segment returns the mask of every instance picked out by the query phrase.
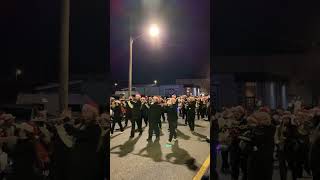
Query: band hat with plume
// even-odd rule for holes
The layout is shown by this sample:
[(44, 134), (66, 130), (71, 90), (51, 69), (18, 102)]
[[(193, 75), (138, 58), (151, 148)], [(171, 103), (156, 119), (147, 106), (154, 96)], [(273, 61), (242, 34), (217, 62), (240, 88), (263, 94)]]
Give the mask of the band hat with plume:
[(85, 110), (90, 111), (97, 115), (99, 114), (98, 111), (99, 110), (95, 107), (89, 104), (84, 104), (82, 108), (83, 112)]
[(270, 113), (270, 109), (267, 107), (262, 107), (258, 110), (261, 112), (263, 112)]
[(30, 125), (27, 123), (24, 122), (20, 124), (16, 124), (16, 127), (19, 129), (29, 132), (29, 133), (33, 133), (34, 132), (34, 128)]
[(280, 117), (282, 118), (279, 119), (283, 120), (286, 119), (290, 120), (294, 117), (291, 115), (286, 114)]
[(296, 119), (301, 122), (308, 121), (310, 121), (311, 120), (313, 116), (311, 115), (313, 114), (306, 110), (299, 110), (301, 111), (297, 111), (295, 114)]
[(11, 114), (2, 114), (0, 118), (1, 119), (6, 120), (4, 121), (10, 120), (14, 120), (16, 117)]
[(225, 118), (232, 118), (233, 117), (233, 113), (232, 110), (226, 109), (228, 110), (223, 111), (222, 113), (222, 117)]
[(311, 110), (314, 116), (319, 116), (320, 114), (320, 108), (319, 107), (315, 107), (312, 109)]
[(284, 110), (283, 115), (291, 115), (293, 114), (289, 111), (285, 111)]
[(236, 106), (233, 110), (236, 112), (238, 112), (242, 114), (246, 113), (245, 112), (245, 109), (241, 106)]
[(254, 124), (261, 125), (270, 125), (271, 123), (271, 118), (269, 114), (265, 112), (256, 112), (254, 113), (250, 116), (248, 118), (248, 122), (250, 122)]
[(45, 118), (32, 118), (34, 119), (30, 120), (32, 122), (46, 122)]

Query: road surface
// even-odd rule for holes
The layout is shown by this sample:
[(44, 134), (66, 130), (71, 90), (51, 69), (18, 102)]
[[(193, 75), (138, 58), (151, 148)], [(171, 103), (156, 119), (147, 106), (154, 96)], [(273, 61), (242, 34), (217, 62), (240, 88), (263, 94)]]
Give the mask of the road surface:
[[(159, 143), (155, 141), (155, 135), (153, 138), (153, 142), (149, 144), (146, 140), (148, 135), (148, 127), (145, 127), (142, 135), (138, 136), (138, 131), (133, 139), (129, 139), (131, 127), (126, 129), (122, 134), (118, 131), (115, 132), (111, 138), (110, 147), (110, 174), (111, 180), (150, 180), (154, 179), (161, 180), (192, 180), (200, 170), (203, 164), (210, 154), (210, 144), (205, 141), (206, 136), (210, 136), (209, 122), (202, 120), (196, 120), (195, 134), (192, 134), (188, 126), (184, 126), (184, 120), (180, 119), (178, 121), (178, 140), (170, 147), (166, 144), (169, 135), (168, 128), (168, 123), (163, 123), (163, 124)], [(143, 128), (145, 125), (143, 121)]]

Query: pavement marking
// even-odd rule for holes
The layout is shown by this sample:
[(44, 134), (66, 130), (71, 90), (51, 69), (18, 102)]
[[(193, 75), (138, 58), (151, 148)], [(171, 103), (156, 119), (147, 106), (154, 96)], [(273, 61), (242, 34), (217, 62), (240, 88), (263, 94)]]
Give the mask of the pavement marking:
[(166, 148), (169, 148), (173, 146), (170, 144), (166, 144), (168, 143), (165, 144)]
[(210, 164), (210, 153), (209, 155), (205, 161), (202, 165), (200, 169), (196, 175), (197, 176), (194, 176), (193, 180), (201, 180), (201, 179), (206, 172)]

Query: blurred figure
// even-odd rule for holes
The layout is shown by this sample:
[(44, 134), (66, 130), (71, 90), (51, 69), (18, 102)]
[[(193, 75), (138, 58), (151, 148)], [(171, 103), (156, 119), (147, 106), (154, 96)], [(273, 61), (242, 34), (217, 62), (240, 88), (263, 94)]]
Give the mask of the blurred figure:
[(114, 129), (116, 124), (118, 124), (120, 128), (121, 134), (124, 131), (122, 125), (121, 121), (123, 116), (122, 115), (121, 106), (121, 102), (117, 100), (115, 101), (113, 101), (111, 105), (111, 108), (113, 112), (113, 118), (111, 130), (111, 135), (113, 135)]
[(274, 141), (275, 127), (271, 123), (271, 118), (269, 114), (264, 112), (257, 112), (248, 117), (252, 129), (249, 136), (250, 145), (247, 145), (251, 148), (248, 151), (248, 180), (254, 180), (258, 179), (265, 180), (272, 180), (273, 170), (273, 163)]
[(170, 98), (169, 100), (168, 98), (166, 109), (168, 116), (169, 130), (170, 132), (169, 137), (168, 144), (172, 144), (172, 140), (176, 141), (177, 136), (176, 131), (178, 117), (177, 115), (176, 104), (176, 100), (172, 98)]
[(314, 119), (313, 118), (314, 124), (314, 130), (311, 136), (311, 140), (310, 155), (309, 159), (310, 161), (310, 167), (312, 171), (313, 179), (316, 180), (320, 179), (320, 168), (319, 164), (320, 160), (320, 109), (317, 108), (315, 112)]
[[(161, 115), (163, 122), (165, 123), (166, 118), (165, 113), (166, 113), (166, 109), (164, 105), (166, 102), (167, 101), (161, 98), (161, 104), (162, 108)], [(160, 128), (161, 129), (162, 129), (161, 125)]]
[(196, 105), (195, 98), (193, 97), (189, 97), (188, 101), (187, 116), (187, 120), (191, 131), (194, 132), (195, 122), (195, 111)]
[(33, 131), (33, 127), (27, 124), (27, 123), (23, 123), (18, 125), (18, 138), (17, 143), (14, 149), (12, 156), (14, 162), (13, 165), (13, 173), (14, 171), (13, 178), (14, 180), (29, 179), (35, 179), (33, 180), (39, 179), (36, 175), (35, 171), (34, 170), (37, 158), (36, 155), (34, 147), (32, 135)]
[(133, 102), (133, 98), (134, 97), (130, 96), (128, 101), (125, 102), (125, 108), (126, 112), (125, 119), (125, 129), (127, 126), (129, 121), (130, 121), (132, 125), (132, 109), (133, 105), (132, 107)]
[(145, 126), (148, 126), (148, 111), (150, 107), (148, 103), (146, 98), (141, 98), (142, 105), (141, 110), (141, 117), (144, 121), (145, 122)]
[(133, 138), (135, 133), (135, 127), (136, 123), (139, 131), (139, 135), (142, 135), (142, 127), (141, 110), (141, 97), (140, 95), (136, 95), (135, 98), (135, 100), (131, 102), (131, 101), (128, 102), (130, 109), (131, 107), (132, 114), (132, 118), (131, 120), (132, 126), (130, 138)]
[(97, 148), (100, 140), (101, 130), (99, 126), (96, 121), (99, 115), (97, 110), (95, 107), (85, 104), (82, 109), (82, 122), (73, 130), (73, 134), (75, 141), (71, 154), (71, 163), (69, 176), (69, 180), (83, 180), (98, 179), (99, 172), (98, 161), (98, 155)]
[(156, 135), (156, 140), (159, 140), (160, 138), (160, 132), (158, 124), (159, 124), (159, 120), (161, 123), (161, 108), (160, 101), (158, 97), (153, 97), (153, 102), (150, 106), (149, 113), (149, 118), (148, 116), (149, 122), (149, 135), (147, 141), (152, 141), (152, 136), (154, 132)]

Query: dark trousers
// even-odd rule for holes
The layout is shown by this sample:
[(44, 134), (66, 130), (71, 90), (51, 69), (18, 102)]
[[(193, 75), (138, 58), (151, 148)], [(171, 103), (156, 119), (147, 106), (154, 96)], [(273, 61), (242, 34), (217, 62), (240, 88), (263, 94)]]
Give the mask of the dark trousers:
[(157, 122), (150, 122), (149, 125), (149, 134), (148, 139), (152, 139), (153, 132), (154, 133), (155, 133), (157, 138), (160, 137), (160, 132), (159, 127)]
[(116, 123), (118, 123), (118, 124), (120, 128), (121, 133), (123, 130), (122, 123), (121, 122), (121, 118), (117, 119), (114, 119), (112, 125), (111, 130), (111, 134), (113, 134)]
[(240, 168), (243, 174), (242, 179), (242, 180), (246, 180), (247, 178), (247, 159), (242, 157), (241, 158), (241, 153), (237, 150), (235, 149), (238, 149), (236, 146), (236, 148), (232, 148), (236, 151), (232, 150), (230, 152), (230, 156), (231, 174), (232, 180), (239, 180)]
[(206, 109), (204, 108), (202, 108), (200, 112), (201, 117), (202, 119), (206, 117)]
[(313, 180), (320, 180), (320, 172), (313, 172)]
[(182, 109), (182, 119), (185, 119), (186, 117), (186, 110), (184, 109)]
[(162, 129), (162, 121), (160, 120), (159, 119), (158, 123), (157, 123), (159, 128)]
[(281, 180), (287, 180), (287, 168), (285, 156), (285, 152), (283, 151), (278, 151), (277, 154), (278, 152), (279, 168), (280, 172), (280, 176)]
[(197, 118), (199, 121), (200, 118), (200, 113), (201, 115), (200, 111), (202, 110), (198, 109), (197, 112)]
[(300, 177), (303, 171), (303, 169), (302, 164), (294, 160), (290, 160), (288, 163), (288, 165), (291, 171), (292, 176), (292, 180), (295, 180)]
[(191, 131), (194, 131), (195, 121), (195, 115), (188, 115), (187, 120), (188, 118), (188, 123)]
[(184, 114), (183, 117), (185, 116), (185, 125), (189, 124), (188, 123), (188, 118), (187, 114)]
[(128, 121), (132, 118), (126, 117), (125, 118), (125, 127), (127, 127), (128, 123)]
[[(144, 120), (146, 127), (148, 124), (148, 117), (145, 115), (143, 115), (142, 118)], [(141, 119), (141, 121), (142, 121), (142, 120)]]
[(169, 124), (169, 130), (170, 132), (169, 137), (169, 141), (171, 142), (173, 138), (177, 138), (176, 130), (177, 124), (177, 120), (168, 120)]
[(164, 123), (166, 119), (165, 117), (165, 113), (163, 112), (162, 111), (161, 116), (163, 120)]
[(229, 169), (229, 152), (224, 150), (222, 152), (221, 150), (222, 165), (222, 170), (226, 170)]
[(133, 137), (135, 133), (135, 124), (137, 124), (139, 132), (142, 133), (142, 119), (140, 118), (138, 119), (132, 119), (131, 123), (132, 123), (131, 133), (131, 137)]

